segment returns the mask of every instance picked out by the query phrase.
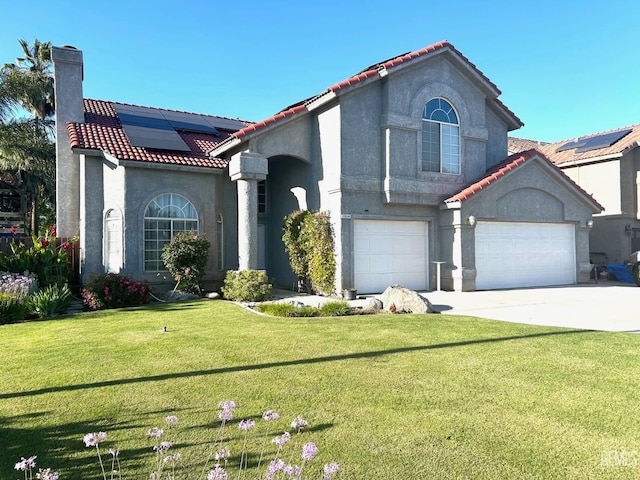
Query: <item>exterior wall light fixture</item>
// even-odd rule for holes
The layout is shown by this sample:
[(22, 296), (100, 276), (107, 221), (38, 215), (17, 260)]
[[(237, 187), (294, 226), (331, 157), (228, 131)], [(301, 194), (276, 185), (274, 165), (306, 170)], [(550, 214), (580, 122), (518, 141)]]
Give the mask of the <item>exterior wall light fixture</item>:
[(594, 223), (592, 219), (590, 219), (586, 221), (586, 224), (587, 228), (591, 229), (592, 228)]
[(625, 233), (631, 233), (632, 231), (632, 226), (630, 224), (626, 224), (624, 228)]
[(471, 226), (475, 226), (477, 222), (476, 217), (472, 215), (470, 215), (467, 220), (468, 224)]

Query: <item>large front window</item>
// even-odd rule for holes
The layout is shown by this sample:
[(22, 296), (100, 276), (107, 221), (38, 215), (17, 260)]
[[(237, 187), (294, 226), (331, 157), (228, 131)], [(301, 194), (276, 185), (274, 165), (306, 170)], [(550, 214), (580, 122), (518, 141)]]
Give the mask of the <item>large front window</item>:
[(422, 170), (426, 171), (453, 174), (460, 174), (460, 139), (458, 118), (455, 111), (449, 102), (441, 98), (434, 98), (427, 103), (423, 112), (422, 123)]
[(161, 257), (163, 246), (169, 243), (175, 234), (192, 230), (198, 233), (199, 229), (198, 215), (194, 206), (183, 196), (176, 194), (164, 194), (153, 199), (146, 208), (144, 215), (144, 271), (149, 272), (166, 271)]

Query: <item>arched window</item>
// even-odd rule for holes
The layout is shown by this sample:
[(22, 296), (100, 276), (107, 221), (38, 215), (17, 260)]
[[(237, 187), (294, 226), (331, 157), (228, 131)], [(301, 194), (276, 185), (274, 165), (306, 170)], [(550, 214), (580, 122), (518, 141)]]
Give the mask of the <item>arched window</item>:
[(194, 206), (184, 197), (178, 194), (163, 194), (153, 199), (146, 208), (144, 215), (144, 270), (148, 272), (166, 271), (161, 258), (163, 246), (171, 241), (174, 235), (180, 232), (192, 230), (199, 233), (198, 214)]
[(224, 270), (224, 221), (222, 213), (219, 213), (217, 221), (217, 230), (216, 234), (217, 246), (217, 266), (218, 270)]
[(119, 210), (110, 209), (105, 216), (105, 233), (104, 237), (105, 247), (105, 269), (107, 273), (119, 273), (122, 266), (122, 219)]
[(453, 174), (460, 174), (460, 138), (458, 117), (452, 105), (443, 98), (434, 98), (429, 101), (424, 108), (422, 120), (422, 170), (426, 171)]

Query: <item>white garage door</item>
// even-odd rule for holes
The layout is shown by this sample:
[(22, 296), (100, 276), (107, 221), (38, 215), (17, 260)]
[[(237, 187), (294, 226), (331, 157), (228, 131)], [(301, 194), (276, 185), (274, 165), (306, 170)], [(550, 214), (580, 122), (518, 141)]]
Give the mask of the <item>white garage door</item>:
[(476, 289), (481, 290), (505, 288), (573, 284), (576, 280), (576, 270), (574, 226), (569, 224), (521, 223), (513, 222), (478, 222), (475, 229), (476, 279)]
[(354, 266), (355, 286), (360, 293), (381, 293), (390, 285), (397, 284), (415, 290), (428, 290), (427, 222), (411, 221), (354, 220)]

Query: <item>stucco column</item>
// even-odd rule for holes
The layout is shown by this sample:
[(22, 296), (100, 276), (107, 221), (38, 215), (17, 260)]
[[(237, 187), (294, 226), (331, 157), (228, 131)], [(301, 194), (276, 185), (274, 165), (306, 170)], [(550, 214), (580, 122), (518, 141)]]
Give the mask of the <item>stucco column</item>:
[(268, 171), (268, 160), (264, 156), (249, 152), (243, 152), (233, 156), (229, 166), (229, 173), (231, 180), (237, 182), (238, 208), (238, 254), (239, 270), (257, 269), (258, 265), (258, 182), (266, 178)]
[(475, 291), (476, 285), (475, 242), (475, 218), (471, 220), (471, 217), (459, 210), (454, 210), (452, 215), (454, 232), (453, 236), (452, 253), (452, 260), (455, 267), (452, 272), (453, 286), (454, 291)]

